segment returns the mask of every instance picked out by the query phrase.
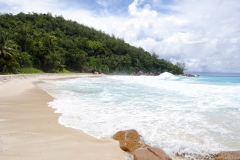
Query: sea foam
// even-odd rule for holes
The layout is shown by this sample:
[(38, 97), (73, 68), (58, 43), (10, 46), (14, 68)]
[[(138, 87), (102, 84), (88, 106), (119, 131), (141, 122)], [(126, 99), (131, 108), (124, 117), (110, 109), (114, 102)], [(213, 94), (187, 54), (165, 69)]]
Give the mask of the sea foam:
[(167, 80), (175, 80), (179, 79), (179, 78), (168, 72), (163, 72), (165, 73), (161, 73), (158, 77), (160, 78), (158, 79)]
[(240, 85), (216, 84), (205, 81), (203, 82), (196, 78), (180, 78), (165, 72), (162, 76), (111, 76), (99, 78), (88, 78), (74, 79), (66, 81), (59, 81), (53, 82), (57, 85), (45, 89), (56, 99), (48, 104), (55, 109), (59, 113), (63, 113), (59, 119), (59, 123), (72, 128), (79, 129), (97, 138), (109, 138), (115, 133), (120, 130), (135, 129), (142, 135), (147, 143), (153, 146), (160, 147), (166, 151), (169, 155), (183, 155), (187, 158), (196, 159), (203, 159), (222, 150), (227, 150), (240, 149), (240, 116)]

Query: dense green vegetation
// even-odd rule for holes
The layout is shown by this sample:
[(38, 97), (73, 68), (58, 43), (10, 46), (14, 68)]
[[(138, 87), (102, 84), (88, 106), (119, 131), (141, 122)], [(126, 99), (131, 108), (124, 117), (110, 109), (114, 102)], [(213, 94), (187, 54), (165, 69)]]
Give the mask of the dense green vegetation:
[(141, 48), (134, 47), (125, 42), (123, 39), (117, 38), (113, 35), (112, 36), (80, 24), (70, 20), (66, 20), (61, 16), (53, 16), (49, 13), (45, 14), (30, 13), (28, 14), (20, 13), (16, 15), (8, 14), (0, 14), (0, 73), (36, 72), (33, 68), (47, 72), (67, 72), (66, 70), (77, 72), (91, 72), (96, 71), (106, 73), (111, 73), (115, 72), (120, 73), (137, 73), (140, 71), (147, 73), (153, 73), (167, 71), (175, 74), (179, 74), (183, 73), (183, 69), (180, 65), (175, 65), (163, 59), (161, 59), (155, 54), (151, 54), (145, 51)]
[(35, 68), (30, 67), (28, 68), (20, 68), (18, 72), (18, 73), (22, 74), (26, 74), (39, 73), (45, 73), (43, 71)]

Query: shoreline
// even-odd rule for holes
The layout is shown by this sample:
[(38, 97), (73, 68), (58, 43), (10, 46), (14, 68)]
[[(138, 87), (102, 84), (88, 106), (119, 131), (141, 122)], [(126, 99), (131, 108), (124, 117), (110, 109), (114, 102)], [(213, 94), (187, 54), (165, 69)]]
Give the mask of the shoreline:
[[(6, 75), (0, 75), (0, 154), (0, 160), (17, 159), (22, 159), (36, 160), (45, 159), (78, 159), (91, 160), (95, 159), (102, 160), (126, 160), (128, 156), (120, 149), (118, 141), (111, 139), (98, 139), (89, 135), (81, 130), (74, 129), (60, 124), (58, 120), (62, 113), (55, 113), (56, 109), (49, 106), (47, 103), (53, 101), (54, 97), (44, 90), (44, 86), (49, 85), (54, 85), (54, 83), (48, 83), (43, 81), (48, 80), (65, 80), (77, 78), (92, 77), (92, 78), (106, 76), (101, 74), (79, 73), (81, 74), (40, 74)], [(186, 158), (180, 156), (168, 155), (174, 160), (181, 160)], [(227, 155), (236, 154), (240, 155), (240, 151), (236, 149), (236, 153), (227, 150)]]
[(81, 131), (66, 127), (58, 123), (58, 119), (61, 114), (53, 112), (56, 110), (46, 104), (54, 99), (49, 94), (39, 87), (39, 83), (43, 84), (42, 80), (66, 79), (86, 77), (98, 77), (104, 75), (96, 75), (83, 73), (85, 74), (46, 74), (14, 75), (0, 75), (0, 153), (0, 160), (9, 159), (82, 159), (86, 160), (99, 159), (110, 160), (114, 159), (119, 160), (125, 160), (123, 152), (119, 147), (118, 141), (112, 140), (107, 140), (97, 139)]

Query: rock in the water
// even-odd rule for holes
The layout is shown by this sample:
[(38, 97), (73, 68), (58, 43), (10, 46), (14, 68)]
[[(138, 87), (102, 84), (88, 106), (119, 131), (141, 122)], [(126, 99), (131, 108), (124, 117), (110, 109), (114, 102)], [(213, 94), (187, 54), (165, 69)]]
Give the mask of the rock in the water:
[(215, 160), (240, 160), (240, 151), (223, 151), (218, 154), (217, 155), (215, 158)]
[(128, 150), (125, 145), (125, 131), (121, 131), (117, 132), (117, 133), (113, 135), (113, 139), (120, 141), (119, 142), (120, 148), (125, 151), (127, 151)]
[(134, 152), (134, 160), (171, 160), (171, 159), (163, 150), (159, 148), (148, 147), (146, 148), (136, 149)]
[(133, 153), (135, 149), (146, 147), (147, 147), (147, 146), (141, 138), (137, 131), (132, 129), (133, 130), (121, 131), (120, 131), (115, 134), (114, 133), (113, 139), (118, 140), (120, 145), (120, 148), (125, 151)]
[(134, 155), (134, 160), (171, 160), (171, 159), (162, 149), (153, 147), (147, 146), (140, 136), (137, 131), (132, 129), (133, 130), (121, 131), (120, 131), (113, 135), (113, 139), (118, 140), (120, 145), (120, 148), (125, 151), (129, 152)]

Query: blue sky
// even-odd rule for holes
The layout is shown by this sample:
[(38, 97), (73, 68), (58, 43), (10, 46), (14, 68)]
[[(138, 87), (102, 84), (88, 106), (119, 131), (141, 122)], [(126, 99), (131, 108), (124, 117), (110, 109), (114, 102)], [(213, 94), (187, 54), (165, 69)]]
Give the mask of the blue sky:
[[(89, 1), (83, 0), (71, 0), (73, 1), (69, 1), (69, 3), (70, 5), (74, 3), (75, 4), (79, 7), (89, 10), (93, 13), (96, 14), (108, 13), (113, 15), (117, 15), (121, 14), (123, 16), (128, 16), (128, 6), (134, 1), (132, 0), (87, 0)], [(178, 1), (172, 0), (162, 0), (160, 4), (160, 0), (148, 0), (142, 1), (140, 0), (139, 7), (143, 7), (148, 4), (153, 8), (159, 12), (165, 13), (169, 12), (166, 8), (167, 5), (173, 4), (177, 2)]]
[(186, 64), (188, 71), (232, 72), (240, 72), (240, 0), (33, 0), (0, 0), (0, 9), (1, 13), (9, 13), (16, 14), (20, 12), (30, 12), (45, 13), (50, 12), (54, 15), (61, 15), (67, 19), (70, 19), (105, 32), (109, 34), (113, 34), (117, 37), (122, 38), (132, 45), (143, 48), (151, 53), (156, 53), (162, 58), (169, 60), (173, 63), (182, 62)]

